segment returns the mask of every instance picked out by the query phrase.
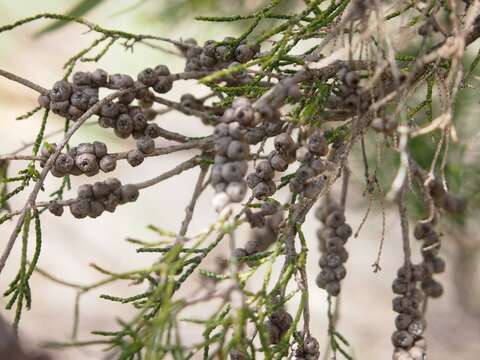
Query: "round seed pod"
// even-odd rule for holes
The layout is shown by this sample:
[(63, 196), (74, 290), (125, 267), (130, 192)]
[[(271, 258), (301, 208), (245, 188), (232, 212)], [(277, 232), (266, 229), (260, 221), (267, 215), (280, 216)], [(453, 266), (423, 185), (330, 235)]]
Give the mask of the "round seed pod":
[(109, 155), (105, 155), (100, 159), (99, 164), (100, 169), (104, 172), (107, 173), (115, 170), (117, 163), (116, 159), (113, 157)]
[(413, 345), (414, 340), (413, 336), (408, 333), (407, 331), (402, 330), (400, 331), (395, 331), (392, 336), (392, 342), (395, 347), (403, 348), (408, 349)]
[(133, 202), (137, 200), (139, 196), (139, 191), (137, 187), (135, 185), (131, 184), (125, 184), (127, 185), (122, 185), (120, 189), (121, 191), (121, 201), (122, 203)]
[(157, 65), (154, 70), (155, 72), (158, 76), (165, 76), (170, 75), (170, 73), (169, 68), (165, 65), (159, 64), (161, 65)]
[(137, 77), (138, 81), (142, 83), (147, 86), (152, 86), (157, 82), (158, 78), (159, 75), (151, 68), (146, 68), (139, 73)]
[(313, 169), (312, 169), (307, 165), (303, 165), (297, 170), (295, 178), (302, 183), (304, 183), (311, 178), (315, 176)]
[(90, 85), (91, 83), (91, 74), (88, 72), (87, 72), (78, 71), (73, 74), (72, 78), (75, 85)]
[(50, 107), (50, 98), (46, 95), (40, 95), (37, 100), (39, 105), (43, 108), (49, 109)]
[(232, 160), (244, 160), (249, 154), (249, 149), (248, 145), (244, 143), (237, 140), (234, 140), (229, 143), (226, 154), (227, 157)]
[(252, 173), (248, 175), (246, 179), (247, 185), (249, 188), (253, 188), (264, 180), (260, 179), (256, 174)]
[(53, 200), (55, 201), (50, 201), (48, 205), (48, 209), (50, 212), (51, 213), (56, 216), (60, 216), (62, 215), (64, 210), (62, 205), (60, 205), (57, 201)]
[(328, 253), (334, 253), (340, 251), (345, 243), (343, 239), (339, 237), (327, 237), (325, 241), (325, 248)]
[(72, 85), (65, 80), (60, 80), (62, 81), (57, 81), (53, 86), (49, 93), (49, 97), (52, 101), (57, 102), (62, 102), (67, 101), (69, 100), (72, 93)]
[(105, 143), (97, 141), (94, 141), (93, 144), (94, 149), (94, 153), (96, 156), (99, 159), (107, 155), (107, 147)]
[(423, 333), (425, 330), (426, 326), (426, 322), (421, 320), (422, 319), (418, 319), (413, 321), (412, 321), (408, 327), (408, 332), (413, 336), (416, 338), (420, 337)]
[(68, 109), (68, 115), (71, 117), (72, 121), (73, 119), (77, 119), (81, 116), (82, 116), (84, 112), (80, 109), (72, 105), (70, 105)]
[(77, 190), (77, 197), (80, 199), (92, 199), (93, 197), (93, 193), (92, 186), (89, 184), (83, 184), (79, 186)]
[(273, 169), (268, 161), (264, 160), (257, 164), (255, 171), (256, 175), (263, 180), (269, 180), (273, 178), (274, 176), (274, 169)]
[(260, 200), (262, 200), (274, 194), (276, 189), (276, 187), (274, 183), (270, 180), (268, 181), (263, 181), (256, 185), (253, 189), (253, 193), (254, 197)]
[(75, 161), (74, 160), (70, 155), (62, 153), (60, 153), (55, 160), (53, 167), (59, 172), (65, 173), (65, 174), (69, 173), (72, 169), (74, 165)]
[(352, 228), (347, 224), (345, 223), (336, 228), (336, 234), (341, 238), (345, 240), (349, 238), (352, 234)]
[(106, 198), (102, 200), (105, 210), (109, 212), (113, 213), (118, 205), (119, 205), (120, 201), (119, 197), (115, 194), (111, 193)]
[(150, 154), (155, 151), (155, 141), (151, 138), (146, 136), (137, 140), (136, 144), (138, 150), (145, 154)]
[(91, 201), (90, 204), (90, 210), (88, 214), (88, 216), (92, 218), (96, 218), (100, 216), (103, 212), (105, 209), (105, 208), (102, 202), (98, 201)]
[(103, 87), (107, 85), (108, 81), (108, 74), (105, 70), (101, 69), (96, 69), (95, 71), (91, 73), (91, 82), (95, 85), (99, 87)]
[(241, 161), (233, 161), (235, 162), (230, 162), (226, 163), (221, 166), (221, 175), (224, 180), (228, 183), (242, 180), (245, 174), (246, 170), (246, 163)]
[(92, 189), (93, 197), (98, 200), (108, 195), (111, 191), (108, 185), (104, 182), (96, 182), (92, 185)]
[(160, 76), (156, 82), (153, 86), (153, 90), (158, 93), (163, 94), (168, 92), (172, 89), (173, 85), (173, 82), (171, 78), (167, 76)]
[(90, 201), (86, 199), (79, 199), (73, 203), (69, 206), (71, 214), (76, 218), (84, 218), (89, 215), (90, 209)]
[(244, 137), (244, 135), (241, 127), (239, 123), (235, 122), (233, 122), (228, 124), (228, 136), (232, 137), (232, 139), (237, 140), (242, 140)]
[(437, 298), (442, 296), (444, 291), (442, 285), (438, 282), (433, 279), (428, 279), (430, 280), (423, 281), (421, 285), (422, 289), (428, 297)]
[(395, 319), (395, 325), (398, 331), (399, 330), (407, 330), (410, 324), (412, 323), (413, 319), (411, 315), (403, 313), (400, 313)]
[(128, 105), (134, 101), (136, 97), (136, 93), (133, 91), (129, 91), (119, 96), (117, 100), (120, 104)]
[(105, 117), (99, 117), (98, 122), (99, 126), (103, 128), (114, 128), (116, 124), (116, 119)]
[(465, 198), (461, 197), (454, 196), (448, 193), (445, 197), (443, 204), (443, 208), (447, 211), (451, 213), (460, 213), (464, 212), (467, 206), (467, 202)]
[(154, 139), (159, 137), (161, 133), (160, 128), (156, 123), (151, 123), (145, 128), (144, 135), (150, 137)]
[(132, 132), (134, 128), (133, 121), (131, 117), (127, 114), (121, 114), (116, 121), (116, 125), (115, 128), (119, 133), (124, 134), (129, 136)]
[(244, 126), (249, 126), (252, 122), (254, 119), (254, 111), (251, 105), (243, 105), (236, 107), (233, 114), (235, 120)]
[(134, 83), (133, 78), (126, 74), (114, 74), (109, 76), (109, 87), (116, 90), (125, 89), (132, 87), (133, 87)]
[(313, 155), (308, 149), (306, 146), (302, 146), (296, 150), (296, 158), (299, 162), (306, 163), (311, 162), (313, 159)]
[(213, 208), (214, 206), (215, 211), (219, 212), (223, 210), (230, 202), (230, 199), (228, 195), (224, 192), (220, 192), (216, 194), (215, 194), (212, 200)]
[(62, 116), (68, 116), (68, 111), (70, 106), (70, 102), (68, 101), (52, 101), (50, 104), (50, 109), (56, 114)]
[(431, 223), (430, 223), (421, 222), (417, 223), (414, 229), (414, 235), (416, 239), (420, 240), (426, 238), (429, 234), (429, 233), (433, 231), (433, 229)]
[(224, 123), (220, 123), (216, 125), (214, 129), (214, 134), (217, 138), (229, 136), (229, 129), (228, 124)]
[(87, 153), (90, 154), (95, 154), (95, 149), (93, 144), (89, 143), (80, 143), (76, 148), (76, 156)]
[(276, 171), (282, 172), (286, 171), (288, 167), (288, 163), (281, 155), (277, 154), (274, 154), (269, 160), (270, 166)]
[(345, 223), (345, 217), (343, 213), (339, 211), (335, 211), (329, 214), (327, 218), (325, 224), (330, 227), (337, 228)]
[(133, 167), (139, 166), (142, 162), (143, 164), (144, 158), (145, 158), (143, 153), (137, 149), (132, 149), (134, 150), (130, 150), (127, 154), (127, 162)]
[(101, 117), (117, 118), (120, 113), (120, 108), (118, 104), (119, 103), (111, 102), (107, 102), (101, 106), (100, 113)]
[(88, 153), (80, 153), (75, 159), (75, 165), (84, 173), (91, 173), (99, 169), (99, 166), (96, 158), (94, 154)]
[(334, 296), (338, 296), (340, 293), (341, 289), (340, 282), (338, 281), (333, 281), (326, 284), (325, 289), (329, 295)]
[(407, 293), (408, 285), (405, 281), (398, 278), (394, 280), (392, 284), (392, 290), (395, 294), (399, 294), (403, 295)]
[(226, 189), (226, 192), (232, 202), (238, 202), (242, 201), (245, 196), (246, 192), (246, 185), (245, 181), (240, 181), (242, 182), (233, 182), (229, 183)]

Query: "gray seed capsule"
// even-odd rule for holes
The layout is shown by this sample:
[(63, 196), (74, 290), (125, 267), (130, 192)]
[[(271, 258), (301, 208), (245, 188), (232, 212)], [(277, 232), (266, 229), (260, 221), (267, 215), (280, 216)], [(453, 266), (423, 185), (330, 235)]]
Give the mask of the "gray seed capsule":
[(153, 90), (158, 93), (162, 94), (166, 93), (171, 90), (173, 86), (173, 82), (171, 78), (167, 76), (160, 76), (156, 82), (153, 86)]
[(69, 206), (71, 214), (76, 218), (84, 218), (89, 214), (90, 210), (90, 201), (86, 199), (79, 199), (73, 203)]
[(84, 173), (90, 173), (95, 172), (95, 169), (98, 170), (98, 163), (96, 158), (94, 154), (88, 153), (83, 153), (78, 155), (75, 159), (75, 163), (78, 168), (79, 169)]
[(135, 185), (131, 184), (121, 185), (121, 201), (125, 203), (128, 202), (133, 202), (137, 200), (139, 196), (139, 191), (137, 187)]
[(79, 186), (77, 190), (77, 197), (80, 199), (92, 199), (93, 197), (93, 193), (92, 186), (89, 184), (83, 184)]
[(43, 108), (49, 109), (50, 107), (50, 100), (48, 96), (46, 95), (40, 95), (37, 100), (39, 105)]
[(156, 82), (158, 80), (158, 76), (160, 76), (151, 68), (146, 68), (138, 74), (137, 79), (142, 83), (147, 86), (153, 86)]
[(102, 157), (99, 162), (99, 166), (102, 171), (106, 173), (113, 171), (114, 171), (117, 165), (117, 162), (115, 158), (109, 155), (106, 155)]
[(56, 201), (51, 201), (48, 205), (48, 209), (50, 212), (51, 213), (56, 216), (60, 216), (62, 215), (64, 210), (62, 205), (61, 205)]
[(91, 80), (94, 85), (101, 87), (106, 86), (108, 82), (108, 74), (105, 70), (101, 69), (96, 69), (91, 75)]
[(153, 139), (149, 137), (145, 136), (137, 140), (136, 145), (138, 150), (145, 154), (150, 154), (155, 151), (155, 143)]
[(233, 182), (229, 183), (226, 189), (226, 192), (232, 202), (238, 202), (242, 201), (245, 196), (246, 192), (246, 185), (245, 181), (240, 181), (242, 182)]
[(170, 72), (167, 66), (165, 65), (157, 65), (154, 70), (157, 75), (160, 76), (165, 76), (170, 75)]
[(99, 126), (103, 128), (111, 128), (115, 127), (116, 121), (116, 119), (114, 119), (106, 117), (99, 117), (98, 122)]
[(126, 89), (132, 87), (133, 87), (134, 83), (133, 79), (128, 75), (126, 74), (114, 74), (110, 76), (109, 81), (109, 86), (113, 89), (118, 89), (116, 90), (122, 89)]
[(80, 71), (73, 73), (73, 83), (76, 85), (90, 85), (91, 83), (91, 75), (89, 72), (85, 72)]
[(133, 167), (139, 166), (144, 160), (144, 154), (140, 151), (137, 149), (132, 149), (134, 150), (130, 150), (127, 154), (127, 162)]
[(227, 157), (232, 160), (242, 160), (246, 159), (249, 154), (249, 148), (248, 144), (241, 142), (237, 140), (234, 140), (229, 143), (227, 151)]
[(54, 101), (52, 100), (50, 104), (50, 109), (56, 114), (62, 116), (67, 116), (68, 114), (68, 110), (70, 106), (70, 102), (68, 100), (66, 101)]
[(273, 178), (274, 176), (274, 171), (272, 167), (268, 161), (264, 160), (257, 164), (255, 171), (255, 174), (260, 178), (264, 180), (269, 180)]
[(97, 158), (101, 158), (107, 155), (107, 147), (105, 143), (97, 141), (94, 141), (93, 144), (94, 150), (94, 154), (95, 154)]
[(270, 165), (275, 171), (282, 172), (286, 171), (288, 167), (288, 163), (281, 155), (277, 154), (274, 154), (269, 160)]
[(58, 171), (66, 174), (70, 172), (72, 169), (74, 165), (74, 160), (70, 155), (61, 153), (57, 157), (54, 164), (54, 168)]
[(121, 133), (130, 135), (132, 132), (134, 127), (132, 118), (127, 114), (121, 114), (118, 118), (116, 122), (116, 130)]
[(119, 197), (115, 194), (110, 194), (105, 198), (107, 199), (103, 199), (103, 204), (106, 211), (113, 213), (118, 205), (119, 205), (120, 201)]
[(157, 124), (153, 123), (152, 124), (148, 124), (148, 125), (145, 129), (144, 133), (145, 135), (154, 139), (159, 137), (161, 132), (159, 127)]
[(53, 86), (49, 93), (49, 96), (52, 101), (57, 102), (62, 102), (67, 101), (69, 100), (72, 93), (72, 85), (65, 80), (60, 80), (62, 81), (57, 81)]
[(226, 163), (221, 166), (221, 174), (223, 179), (228, 183), (232, 182), (239, 181), (245, 176), (246, 171), (245, 167), (245, 163), (240, 161), (236, 161), (234, 162), (230, 162)]
[(95, 199), (100, 199), (106, 196), (111, 192), (109, 186), (104, 182), (95, 182), (92, 186), (92, 192)]
[(117, 118), (120, 112), (120, 109), (118, 103), (110, 102), (103, 104), (100, 110), (101, 117), (102, 116), (112, 118)]
[(84, 154), (87, 153), (95, 155), (95, 148), (93, 144), (91, 143), (80, 143), (76, 148), (76, 155)]
[(91, 201), (90, 204), (90, 210), (88, 214), (88, 216), (92, 218), (96, 218), (100, 216), (103, 212), (105, 209), (105, 208), (102, 202), (98, 201)]

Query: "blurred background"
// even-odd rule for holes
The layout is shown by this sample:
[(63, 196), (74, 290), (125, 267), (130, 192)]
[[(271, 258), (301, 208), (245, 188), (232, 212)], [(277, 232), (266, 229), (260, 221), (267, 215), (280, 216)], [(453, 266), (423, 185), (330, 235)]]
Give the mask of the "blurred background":
[[(193, 187), (197, 170), (193, 170), (142, 191), (139, 201), (118, 208), (114, 214), (107, 213), (96, 219), (75, 220), (68, 211), (59, 219), (46, 213), (42, 219), (44, 238), (39, 267), (60, 278), (78, 284), (90, 284), (103, 277), (88, 265), (92, 263), (118, 272), (149, 266), (156, 256), (135, 253), (135, 246), (124, 241), (128, 237), (150, 241), (158, 240), (158, 235), (147, 228), (150, 223), (177, 232)], [(348, 274), (342, 291), (339, 330), (349, 340), (355, 359), (389, 359), (392, 351), (390, 339), (395, 315), (391, 310), (391, 282), (402, 261), (400, 228), (395, 210), (387, 205), (385, 244), (379, 273), (372, 272), (381, 232), (381, 216), (379, 205), (375, 203), (360, 236), (349, 241)], [(28, 16), (46, 12), (84, 14), (86, 18), (105, 27), (136, 33), (148, 33), (177, 39), (195, 37), (200, 41), (239, 35), (248, 22), (232, 24), (193, 21), (193, 16), (246, 13), (259, 7), (264, 1), (205, 0), (143, 1), (116, 0), (92, 1), (73, 1), (50, 0), (38, 1), (23, 0), (11, 1), (0, 0), (0, 26)], [(427, 338), (430, 360), (477, 360), (480, 356), (480, 277), (478, 263), (479, 235), (478, 212), (470, 211), (467, 217), (452, 219), (443, 224), (444, 244), (442, 251), (448, 265), (447, 272), (439, 277), (446, 289), (444, 297), (429, 302)], [(63, 62), (88, 45), (96, 38), (83, 27), (73, 24), (51, 29), (52, 21), (41, 20), (0, 35), (0, 67), (29, 79), (47, 88), (63, 76)], [(24, 344), (33, 350), (43, 341), (68, 341), (71, 335), (74, 307), (75, 291), (51, 282), (35, 273), (32, 279), (33, 309), (23, 314), (19, 330)], [(462, 127), (459, 135), (468, 142), (468, 146), (453, 150), (452, 190), (461, 192), (475, 203), (479, 200), (478, 172), (480, 166), (478, 141), (478, 91), (465, 91), (458, 106)], [(42, 116), (38, 113), (26, 120), (16, 121), (15, 117), (36, 106), (36, 96), (32, 91), (0, 77), (0, 154), (10, 153), (35, 137)], [(87, 294), (81, 298), (79, 339), (92, 339), (91, 330), (116, 330), (115, 316), (127, 319), (134, 314), (129, 306), (98, 299), (101, 293), (128, 296), (131, 291), (125, 284), (115, 284)], [(184, 60), (166, 52), (139, 44), (127, 51), (120, 45), (114, 46), (98, 64), (79, 63), (78, 70), (102, 67), (111, 73), (122, 72), (134, 75), (146, 67), (166, 63), (172, 72), (183, 71)], [(134, 169), (120, 162), (114, 174), (125, 182), (137, 182), (160, 174), (192, 156), (189, 151), (163, 157), (148, 158), (143, 165)], [(347, 219), (354, 229), (358, 227), (367, 207), (367, 198), (362, 195), (364, 188), (363, 171), (359, 165), (360, 156), (353, 154), (352, 186), (348, 202)], [(321, 352), (325, 351), (327, 327), (327, 305), (325, 292), (311, 285), (311, 305), (313, 334), (321, 340)], [(71, 141), (75, 144), (86, 141), (100, 140), (108, 143), (110, 152), (123, 151), (134, 146), (132, 140), (119, 140), (108, 130), (93, 126), (82, 128)], [(198, 120), (172, 111), (157, 121), (167, 129), (194, 136), (210, 133)], [(212, 192), (210, 188), (200, 199), (189, 233), (194, 234), (209, 226), (216, 216), (210, 203)], [(76, 360), (103, 359), (102, 346), (50, 352), (53, 359)], [(315, 231), (319, 225), (312, 216), (307, 222), (304, 230), (312, 250), (309, 259), (309, 275), (311, 283), (318, 272)], [(209, 89), (181, 81), (166, 97), (177, 101), (185, 91), (204, 96)], [(19, 247), (17, 245), (0, 279), (2, 293), (17, 271)], [(185, 326), (181, 334), (187, 342), (198, 339), (199, 328)], [(63, 119), (51, 115), (45, 133), (63, 128)], [(50, 179), (40, 199), (45, 200), (60, 184), (58, 179)], [(5, 244), (13, 226), (12, 222), (0, 226), (0, 244)], [(386, 180), (395, 173), (396, 159), (385, 164), (383, 176)], [(10, 202), (12, 209), (19, 209), (25, 199), (21, 194)], [(243, 227), (237, 239), (240, 245), (247, 241), (248, 233)], [(193, 279), (183, 291), (184, 296), (198, 288)], [(73, 178), (71, 195), (86, 178)], [(212, 267), (216, 258), (212, 255), (206, 259), (203, 268)], [(0, 314), (10, 321), (14, 315), (1, 307)], [(14, 161), (8, 170), (13, 174), (22, 167)], [(434, 144), (431, 148), (418, 146), (419, 154), (428, 154)], [(285, 1), (291, 8), (301, 2)], [(194, 312), (201, 315), (202, 307), (196, 307)], [(414, 243), (414, 253), (418, 254), (418, 244)], [(479, 85), (475, 76), (471, 86)], [(167, 44), (161, 46), (175, 50)]]

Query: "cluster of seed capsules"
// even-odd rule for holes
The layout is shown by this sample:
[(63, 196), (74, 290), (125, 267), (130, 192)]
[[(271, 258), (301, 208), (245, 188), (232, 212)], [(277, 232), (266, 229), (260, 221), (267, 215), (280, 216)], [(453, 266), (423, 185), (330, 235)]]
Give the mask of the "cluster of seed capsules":
[(247, 184), (250, 189), (252, 189), (254, 197), (261, 200), (266, 198), (274, 194), (276, 190), (276, 186), (273, 180), (275, 175), (275, 171), (280, 172), (286, 171), (290, 163), (294, 162), (297, 145), (288, 133), (282, 133), (275, 137), (274, 142), (275, 149), (268, 155), (268, 159), (258, 163), (255, 168), (255, 172), (248, 175), (247, 178)]
[(346, 269), (343, 264), (347, 261), (349, 255), (345, 247), (346, 242), (352, 234), (352, 229), (345, 221), (345, 216), (343, 210), (336, 203), (330, 202), (321, 205), (316, 209), (315, 214), (316, 218), (322, 222), (324, 226), (318, 230), (317, 235), (319, 242), (319, 247), (322, 254), (319, 263), (321, 270), (316, 279), (316, 284), (321, 288), (326, 290), (329, 295), (334, 296), (340, 295), (341, 287), (341, 281), (346, 275)]
[[(107, 173), (113, 171), (116, 167), (116, 158), (108, 154), (106, 143), (95, 141), (92, 143), (82, 143), (75, 147), (70, 148), (66, 153), (60, 153), (55, 160), (51, 169), (51, 173), (56, 177), (63, 177), (67, 175), (79, 175), (84, 174), (88, 176), (95, 176), (101, 171)], [(57, 147), (55, 143), (42, 145), (41, 154), (46, 160), (54, 153)], [(43, 167), (46, 161), (42, 161), (40, 165)]]
[(245, 244), (244, 248), (238, 248), (234, 250), (233, 255), (234, 257), (239, 258), (254, 255), (265, 250), (276, 241), (280, 225), (283, 220), (283, 212), (279, 208), (279, 204), (273, 200), (262, 203), (261, 210), (254, 213), (248, 208), (246, 208), (245, 212), (247, 220), (252, 228), (251, 237)]
[(303, 341), (303, 344), (296, 349), (295, 354), (295, 360), (316, 360), (320, 357), (319, 345), (318, 340), (311, 336), (307, 336)]
[(252, 45), (248, 44), (244, 41), (235, 46), (231, 45), (237, 42), (236, 38), (229, 37), (225, 37), (221, 43), (214, 40), (207, 40), (202, 47), (198, 46), (196, 40), (192, 39), (187, 39), (184, 44), (178, 46), (186, 60), (185, 71), (213, 71), (223, 69), (227, 67), (236, 65), (250, 61), (260, 50), (260, 45)]
[(329, 106), (334, 108), (343, 109), (351, 111), (358, 111), (362, 112), (368, 110), (370, 105), (369, 94), (365, 93), (360, 85), (360, 77), (358, 72), (346, 68), (339, 70), (338, 77), (341, 83), (333, 91), (333, 95), (329, 100)]
[(216, 210), (220, 211), (229, 203), (242, 201), (246, 193), (247, 186), (244, 178), (248, 169), (248, 165), (247, 161), (250, 155), (250, 150), (249, 145), (245, 137), (246, 128), (253, 127), (256, 121), (254, 108), (246, 98), (237, 98), (233, 103), (231, 108), (228, 108), (224, 113), (220, 123), (215, 126), (214, 134), (215, 142), (215, 156), (211, 182), (215, 190), (216, 194), (213, 199), (213, 203)]
[(467, 202), (465, 198), (461, 196), (457, 196), (450, 193), (444, 187), (442, 182), (438, 178), (434, 178), (428, 183), (428, 187), (429, 193), (436, 207), (443, 209), (450, 213), (461, 213), (465, 211), (467, 207)]
[(393, 298), (393, 310), (398, 314), (395, 320), (396, 331), (392, 335), (392, 342), (395, 347), (394, 360), (405, 359), (423, 360), (423, 355), (425, 351), (425, 342), (422, 335), (426, 327), (426, 323), (421, 308), (424, 298), (423, 292), (418, 288), (418, 284), (424, 279), (425, 273), (422, 264), (417, 265), (403, 266), (397, 271), (397, 277), (392, 284), (392, 291), (399, 296)]
[(268, 318), (266, 324), (266, 328), (269, 338), (270, 344), (278, 344), (284, 335), (288, 330), (293, 322), (293, 318), (285, 309), (281, 308), (280, 309), (273, 311)]
[[(69, 207), (71, 213), (74, 217), (79, 219), (87, 217), (95, 218), (101, 215), (105, 211), (114, 212), (117, 206), (123, 204), (136, 201), (139, 195), (139, 190), (135, 185), (131, 184), (122, 185), (118, 179), (111, 178), (104, 181), (96, 182), (92, 185), (86, 184), (79, 186), (77, 190), (77, 198), (72, 201)], [(55, 215), (60, 216), (63, 214), (63, 206), (56, 201), (51, 201), (48, 207), (49, 211)]]
[(439, 298), (443, 293), (443, 286), (437, 281), (433, 277), (434, 274), (440, 274), (444, 272), (446, 268), (446, 262), (438, 255), (441, 245), (439, 234), (434, 229), (434, 228), (430, 222), (420, 222), (415, 226), (414, 235), (416, 239), (423, 242), (422, 247), (422, 256), (423, 260), (421, 264), (423, 268), (423, 276), (421, 284), (421, 287), (427, 297)]
[(319, 177), (326, 169), (326, 161), (322, 158), (328, 154), (329, 149), (328, 142), (323, 133), (319, 130), (315, 130), (313, 134), (309, 138), (306, 145), (299, 148), (296, 153), (296, 157), (302, 164), (298, 169), (294, 177), (290, 180), (289, 184), (290, 190), (294, 193), (299, 193), (308, 198), (314, 198), (318, 192), (319, 187), (323, 186), (325, 178)]

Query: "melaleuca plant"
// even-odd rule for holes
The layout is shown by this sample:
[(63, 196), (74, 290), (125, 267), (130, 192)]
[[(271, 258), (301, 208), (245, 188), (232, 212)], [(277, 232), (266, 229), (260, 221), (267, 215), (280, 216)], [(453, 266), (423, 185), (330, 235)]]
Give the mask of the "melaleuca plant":
[[(160, 36), (107, 29), (82, 18), (53, 14), (39, 14), (0, 28), (2, 36), (24, 24), (44, 18), (79, 23), (99, 36), (91, 45), (69, 58), (56, 83), (39, 85), (1, 68), (0, 75), (38, 93), (38, 105), (20, 118), (39, 117), (37, 139), (0, 158), (2, 224), (8, 221), (15, 223), (11, 236), (3, 242), (0, 271), (4, 269), (13, 246), (21, 246), (21, 260), (17, 274), (3, 291), (8, 309), (15, 311), (14, 325), (17, 329), (24, 309), (29, 309), (34, 296), (28, 282), (36, 270), (54, 281), (60, 281), (37, 267), (42, 241), (42, 217), (53, 216), (96, 217), (142, 199), (142, 190), (196, 167), (200, 171), (185, 215), (179, 214), (179, 229), (165, 246), (142, 243), (138, 253), (158, 253), (157, 259), (145, 268), (123, 272), (98, 268), (105, 278), (87, 286), (64, 283), (77, 290), (77, 308), (82, 295), (109, 283), (125, 281), (136, 286), (138, 294), (126, 297), (103, 294), (100, 301), (115, 301), (135, 308), (137, 315), (119, 322), (120, 329), (93, 331), (94, 339), (77, 339), (78, 315), (74, 321), (73, 341), (51, 344), (57, 347), (102, 344), (118, 359), (201, 358), (264, 359), (318, 359), (321, 354), (353, 359), (348, 342), (337, 327), (336, 308), (347, 271), (352, 228), (347, 215), (351, 165), (361, 155), (360, 167), (364, 170), (365, 193), (396, 205), (402, 237), (402, 265), (392, 277), (392, 311), (397, 314), (392, 329), (392, 351), (394, 360), (425, 359), (428, 337), (425, 316), (427, 299), (441, 297), (444, 288), (435, 276), (447, 267), (441, 255), (442, 234), (438, 230), (447, 214), (464, 214), (468, 207), (465, 198), (449, 190), (449, 144), (463, 142), (457, 127), (455, 105), (480, 59), (479, 55), (467, 65), (466, 52), (480, 35), (480, 1), (443, 1), (315, 0), (291, 2), (288, 14), (282, 13), (286, 1), (274, 0), (250, 14), (227, 17), (198, 17), (198, 21), (225, 22), (243, 21), (244, 31), (240, 36), (209, 39), (168, 39)], [(137, 74), (110, 72), (107, 64), (93, 64), (90, 71), (75, 71), (77, 61), (97, 63), (117, 43), (129, 48), (142, 43), (166, 42), (185, 62), (184, 72), (172, 73), (168, 64), (152, 64)], [(133, 184), (114, 177), (117, 163), (125, 160), (131, 167), (140, 167), (147, 157), (164, 157), (183, 150), (194, 150), (197, 154), (166, 172)], [(134, 138), (136, 146), (125, 152), (112, 153), (104, 142), (74, 143), (72, 137), (83, 125), (104, 127), (120, 140)], [(313, 285), (325, 290), (328, 301), (328, 344), (321, 345), (312, 333), (310, 289)], [(191, 321), (200, 326), (201, 342), (190, 343), (177, 334), (185, 310), (197, 303), (207, 303), (214, 298), (220, 299), (214, 309)], [(163, 129), (161, 121), (173, 111), (184, 113), (210, 130), (209, 136), (193, 137)], [(218, 215), (203, 234), (188, 232), (198, 199), (208, 188), (213, 188), (212, 206)], [(208, 87), (211, 93), (201, 98), (187, 92), (174, 101), (164, 97), (178, 82), (195, 79), (200, 87)], [(319, 222), (318, 248), (309, 249), (302, 227), (311, 212)], [(65, 119), (63, 140), (53, 143), (44, 129), (52, 113)], [(198, 273), (202, 276), (203, 290), (193, 298), (183, 298), (177, 293), (191, 276)], [(223, 242), (231, 244), (214, 272), (202, 269), (202, 263)], [(61, 187), (48, 197), (42, 186), (51, 176), (63, 179)], [(29, 196), (20, 209), (10, 209), (8, 200), (24, 191)], [(239, 245), (234, 236), (240, 227), (251, 228), (251, 239)], [(394, 176), (381, 176), (386, 157), (396, 159)], [(306, 270), (307, 255), (318, 260), (318, 272), (310, 275)], [(8, 165), (14, 161), (27, 162), (19, 174), (11, 174)], [(429, 144), (435, 139), (434, 151), (419, 155), (418, 144)], [(71, 190), (70, 177), (81, 177), (83, 185)], [(380, 271), (383, 237), (373, 271)], [(413, 254), (412, 238), (420, 242), (421, 254)], [(101, 171), (112, 176), (103, 182), (94, 179)], [(173, 145), (159, 146), (158, 138), (173, 141)], [(255, 274), (264, 280), (255, 284), (248, 283)], [(281, 263), (281, 273), (273, 276), (272, 268)], [(418, 207), (414, 212), (406, 204), (414, 201)], [(373, 147), (376, 151), (373, 158), (367, 155)], [(331, 189), (339, 181), (340, 192)]]

